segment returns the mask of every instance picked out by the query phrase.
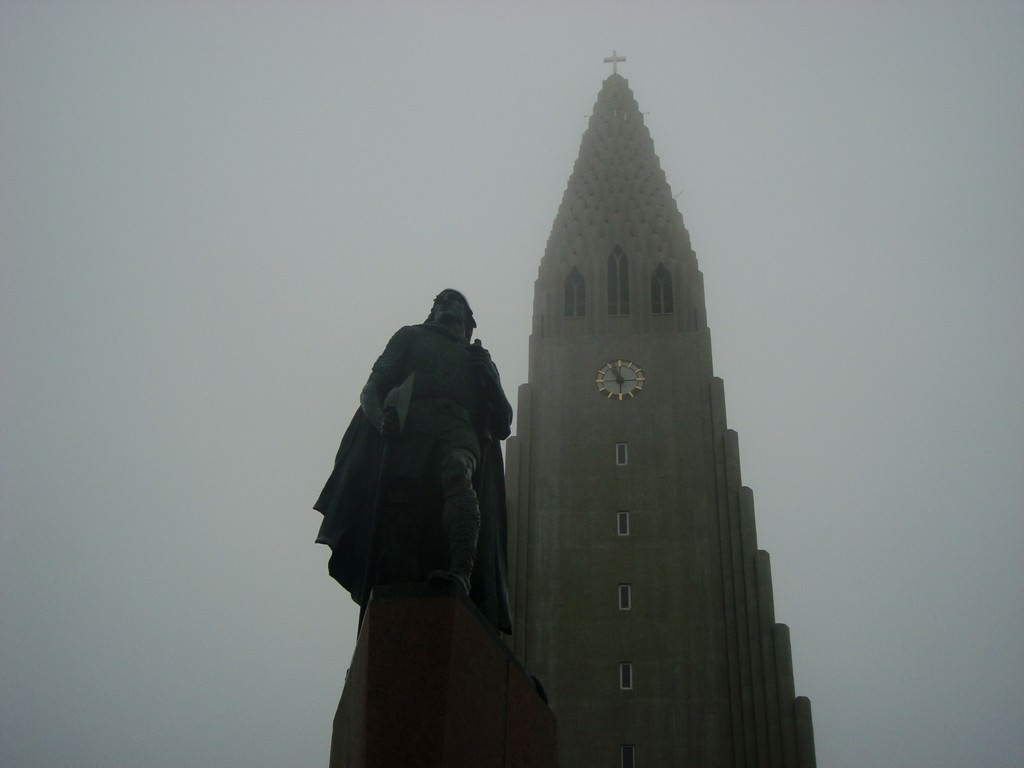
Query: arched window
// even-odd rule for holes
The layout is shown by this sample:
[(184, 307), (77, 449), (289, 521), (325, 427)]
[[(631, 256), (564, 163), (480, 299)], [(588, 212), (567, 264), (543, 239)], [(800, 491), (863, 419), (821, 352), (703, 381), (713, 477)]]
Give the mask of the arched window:
[(659, 265), (655, 270), (651, 279), (651, 306), (653, 314), (668, 314), (673, 313), (674, 309), (672, 282), (671, 276), (664, 265)]
[(629, 315), (629, 294), (628, 261), (626, 255), (617, 245), (609, 257), (607, 265), (608, 277), (608, 315)]
[(584, 317), (586, 309), (585, 284), (584, 279), (580, 272), (574, 267), (565, 280), (564, 305), (564, 313), (566, 317)]

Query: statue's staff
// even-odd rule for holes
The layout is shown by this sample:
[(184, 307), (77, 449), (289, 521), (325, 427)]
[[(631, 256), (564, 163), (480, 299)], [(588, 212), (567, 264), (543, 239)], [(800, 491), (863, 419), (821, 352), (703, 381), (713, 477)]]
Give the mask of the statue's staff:
[(360, 610), (357, 628), (357, 635), (363, 621), (377, 576), (377, 564), (380, 546), (380, 532), (383, 522), (383, 511), (391, 453), (395, 442), (403, 430), (412, 396), (415, 375), (413, 371), (403, 383), (389, 392), (384, 401), (382, 410), (386, 421), (388, 409), (393, 409), (397, 416), (398, 428), (394, 433), (382, 432), (383, 444), (375, 500), (371, 513), (370, 530), (370, 539), (366, 572), (361, 596), (359, 600)]

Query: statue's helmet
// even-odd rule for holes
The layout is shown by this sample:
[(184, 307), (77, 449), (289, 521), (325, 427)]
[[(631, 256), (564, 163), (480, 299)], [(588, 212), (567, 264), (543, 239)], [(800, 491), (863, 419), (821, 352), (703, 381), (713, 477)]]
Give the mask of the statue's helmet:
[[(477, 327), (472, 310), (467, 300), (463, 294), (457, 290), (448, 288), (441, 291), (434, 299), (434, 305), (446, 298), (454, 297), (462, 304), (465, 309), (466, 326), (467, 336), (472, 336), (472, 329)], [(433, 319), (434, 312), (433, 307), (427, 321)]]

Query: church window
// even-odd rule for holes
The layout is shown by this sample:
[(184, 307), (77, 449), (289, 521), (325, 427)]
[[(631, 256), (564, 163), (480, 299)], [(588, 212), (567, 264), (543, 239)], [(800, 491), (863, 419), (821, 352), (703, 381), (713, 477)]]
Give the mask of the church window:
[(608, 279), (608, 315), (629, 315), (629, 289), (628, 260), (626, 255), (620, 247), (616, 246), (608, 259), (607, 265)]
[(578, 270), (574, 267), (565, 280), (564, 309), (564, 313), (566, 317), (583, 317), (585, 314), (585, 283), (583, 277)]
[(651, 281), (651, 300), (652, 314), (671, 314), (674, 310), (673, 292), (671, 276), (664, 265), (659, 265), (653, 273)]
[(620, 768), (636, 768), (635, 757), (635, 746), (631, 744), (623, 744), (620, 748)]
[(624, 466), (628, 464), (628, 443), (616, 443), (615, 449), (616, 461), (616, 465), (620, 466)]
[(617, 534), (620, 536), (628, 536), (630, 533), (630, 524), (629, 511), (622, 510), (616, 513)]
[(620, 688), (622, 690), (631, 690), (633, 687), (633, 683), (632, 662), (621, 662), (619, 666)]
[(631, 584), (618, 584), (618, 606), (620, 610), (626, 611), (631, 610)]

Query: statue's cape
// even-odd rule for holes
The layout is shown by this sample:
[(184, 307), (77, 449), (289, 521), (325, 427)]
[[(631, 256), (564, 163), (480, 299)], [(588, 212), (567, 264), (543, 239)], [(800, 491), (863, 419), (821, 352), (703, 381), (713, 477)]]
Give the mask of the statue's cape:
[[(328, 566), (329, 572), (358, 602), (365, 587), (383, 440), (361, 411), (357, 410), (341, 441), (333, 470), (314, 507), (325, 516), (316, 541), (328, 545), (332, 551)], [(471, 585), (470, 597), (487, 620), (501, 631), (512, 633), (507, 583), (507, 518), (503, 461), (499, 443), (487, 439), (481, 446), (481, 461), (473, 480), (481, 510), (481, 526)]]

